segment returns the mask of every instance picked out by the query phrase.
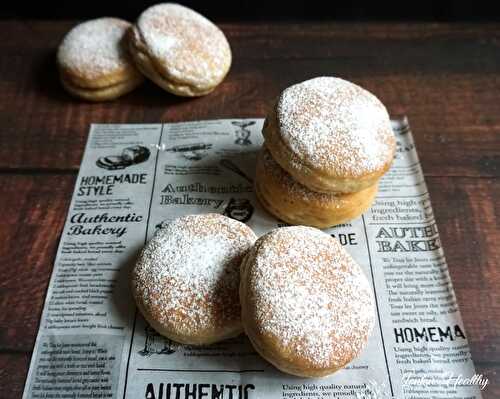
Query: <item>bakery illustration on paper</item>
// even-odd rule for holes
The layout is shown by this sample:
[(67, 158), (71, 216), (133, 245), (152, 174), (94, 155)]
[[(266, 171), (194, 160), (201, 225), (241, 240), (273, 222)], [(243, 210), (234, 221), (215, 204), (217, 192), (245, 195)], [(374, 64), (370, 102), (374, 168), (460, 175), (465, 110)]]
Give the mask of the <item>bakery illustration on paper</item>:
[(229, 202), (225, 208), (224, 207), (223, 215), (243, 223), (247, 223), (251, 218), (254, 211), (254, 207), (248, 198), (230, 198)]
[(173, 341), (161, 335), (154, 329), (148, 325), (145, 328), (145, 337), (144, 348), (138, 352), (141, 356), (164, 355), (170, 355), (176, 352), (176, 349), (179, 344), (177, 344)]
[(246, 180), (248, 182), (252, 184), (253, 184), (253, 179), (246, 173), (233, 161), (232, 160), (223, 158), (219, 162), (220, 166), (232, 172)]
[(137, 146), (133, 146), (125, 148), (120, 155), (110, 155), (97, 158), (96, 165), (101, 168), (109, 170), (113, 170), (124, 169), (130, 166), (138, 164), (145, 162), (149, 159), (150, 155), (150, 150), (143, 146), (135, 145)]
[(235, 133), (236, 137), (235, 144), (246, 146), (251, 145), (252, 143), (249, 138), (250, 138), (251, 132), (248, 128), (256, 123), (255, 121), (234, 121), (230, 123), (234, 124), (233, 125), (238, 127), (238, 128)]
[(187, 144), (183, 144), (165, 148), (164, 151), (168, 152), (179, 153), (183, 157), (188, 160), (193, 161), (198, 161), (202, 159), (206, 156), (208, 150), (212, 149), (212, 144), (208, 143), (191, 143)]

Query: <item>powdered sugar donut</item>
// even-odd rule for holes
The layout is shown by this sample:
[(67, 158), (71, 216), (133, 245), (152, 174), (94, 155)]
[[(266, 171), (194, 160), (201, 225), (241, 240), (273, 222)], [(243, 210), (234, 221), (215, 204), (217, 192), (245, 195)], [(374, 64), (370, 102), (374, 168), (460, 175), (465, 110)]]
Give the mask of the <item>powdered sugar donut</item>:
[(322, 192), (356, 192), (373, 185), (389, 168), (392, 162), (395, 150), (395, 140), (386, 108), (373, 94), (354, 84), (342, 79), (331, 77), (319, 77), (291, 86), (282, 92), (274, 108), (267, 118), (263, 130), (267, 145), (274, 159), (295, 179), (312, 190)]
[(321, 228), (325, 228), (349, 221), (359, 216), (370, 207), (376, 195), (378, 187), (377, 183), (362, 190), (354, 193), (318, 193), (309, 189), (295, 180), (282, 168), (274, 160), (265, 145), (258, 155), (255, 182), (255, 191), (257, 197), (266, 209), (280, 219), (290, 224), (305, 225)]
[(201, 96), (209, 93), (223, 80), (230, 68), (232, 57), (230, 48), (226, 38), (222, 31), (205, 17), (186, 7), (171, 3), (163, 3), (148, 8), (141, 14), (131, 32), (129, 40), (130, 48), (139, 69), (149, 78), (159, 86), (172, 93), (183, 96)]
[(252, 230), (242, 223), (218, 214), (205, 214), (184, 216), (169, 223), (158, 231), (145, 247), (139, 257), (132, 274), (132, 289), (138, 308), (153, 328), (170, 339), (187, 344), (208, 344), (239, 335), (242, 331), (238, 293), (241, 261), (254, 242), (256, 237)]
[(70, 93), (78, 97), (93, 101), (110, 100), (118, 97), (132, 90), (143, 82), (143, 77), (136, 68), (128, 53), (127, 47), (124, 41), (127, 30), (132, 26), (129, 22), (115, 18), (100, 18), (79, 24), (67, 33), (59, 47), (57, 55), (57, 60), (62, 84)]
[(244, 329), (256, 350), (266, 359), (282, 371), (299, 376), (311, 377), (328, 375), (343, 367), (361, 353), (374, 324), (374, 300), (369, 283), (359, 266), (334, 238), (316, 229), (302, 226), (279, 228), (259, 238), (243, 262), (240, 289), (240, 296)]

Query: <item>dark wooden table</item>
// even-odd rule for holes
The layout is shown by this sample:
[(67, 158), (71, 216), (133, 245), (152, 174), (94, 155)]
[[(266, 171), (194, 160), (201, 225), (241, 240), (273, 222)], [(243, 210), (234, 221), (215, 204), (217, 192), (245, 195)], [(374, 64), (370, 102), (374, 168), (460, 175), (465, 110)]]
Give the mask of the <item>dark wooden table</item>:
[(477, 370), (491, 380), (483, 398), (500, 398), (500, 233), (498, 220), (500, 214), (500, 25), (382, 24), (222, 24), (232, 46), (234, 58), (232, 70), (221, 86), (209, 96), (192, 100), (176, 98), (149, 84), (114, 102), (94, 104), (74, 100), (63, 91), (58, 82), (54, 59), (58, 42), (74, 22), (28, 21), (2, 21), (0, 25), (0, 234), (0, 397), (17, 398), (21, 396), (54, 258), (82, 155), (90, 123), (164, 122), (229, 117), (263, 117), (274, 97), (289, 84), (320, 75), (337, 75), (358, 83), (376, 94), (387, 106), (392, 115), (408, 115), (413, 130)]

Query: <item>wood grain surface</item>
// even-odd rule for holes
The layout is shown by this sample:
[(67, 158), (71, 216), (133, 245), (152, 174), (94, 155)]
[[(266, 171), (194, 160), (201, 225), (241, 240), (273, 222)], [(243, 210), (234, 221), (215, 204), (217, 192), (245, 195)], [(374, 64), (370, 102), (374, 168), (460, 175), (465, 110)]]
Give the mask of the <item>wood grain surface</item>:
[(406, 114), (410, 120), (423, 168), (477, 371), (490, 379), (490, 385), (483, 395), (485, 399), (500, 398), (500, 253), (498, 220), (500, 213), (500, 25), (386, 24), (222, 24), (232, 46), (234, 63), (229, 76), (214, 93), (203, 98), (189, 100), (176, 98), (147, 83), (136, 91), (114, 102), (95, 105), (75, 100), (60, 88), (54, 60), (57, 45), (65, 33), (76, 22), (28, 21), (0, 21), (0, 189), (0, 208), (4, 215), (0, 227), (0, 397), (17, 398), (21, 396), (54, 258), (82, 155), (90, 123), (164, 122), (231, 117), (263, 117), (280, 90), (295, 82), (318, 75), (337, 75), (359, 83), (376, 94), (394, 116)]

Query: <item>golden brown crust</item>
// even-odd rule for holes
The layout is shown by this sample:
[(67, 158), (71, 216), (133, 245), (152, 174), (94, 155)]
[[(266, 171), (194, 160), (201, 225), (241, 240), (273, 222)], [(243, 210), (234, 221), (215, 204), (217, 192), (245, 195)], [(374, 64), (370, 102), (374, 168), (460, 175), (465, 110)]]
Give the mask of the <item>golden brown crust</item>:
[(130, 81), (135, 82), (142, 82), (144, 78), (136, 67), (132, 64), (118, 68), (115, 71), (98, 76), (92, 75), (86, 75), (85, 72), (72, 70), (63, 66), (59, 65), (59, 73), (62, 79), (74, 86), (84, 89), (101, 89), (105, 88)]
[(232, 59), (230, 47), (222, 31), (207, 19), (189, 8), (176, 4), (164, 3), (150, 7), (142, 13), (128, 37), (130, 50), (138, 67), (150, 79), (165, 90), (177, 95), (190, 97), (208, 94), (224, 79), (229, 70)]
[(200, 89), (195, 86), (191, 86), (178, 82), (173, 79), (169, 80), (168, 74), (161, 74), (160, 70), (154, 60), (148, 56), (145, 46), (138, 35), (136, 30), (132, 29), (129, 34), (130, 39), (129, 40), (130, 52), (134, 60), (137, 67), (142, 73), (146, 77), (165, 90), (176, 95), (186, 97), (193, 97), (202, 96), (210, 93), (215, 89), (216, 85), (202, 89)]
[[(263, 132), (267, 145), (275, 160), (299, 182), (314, 191), (329, 193), (334, 192), (356, 192), (375, 184), (391, 166), (395, 150), (395, 139), (392, 132), (389, 118), (384, 106), (370, 93), (353, 84), (336, 78), (316, 78), (288, 88), (280, 96), (265, 121)], [(373, 127), (370, 124), (373, 117)]]
[(240, 289), (243, 325), (246, 333), (259, 354), (283, 372), (305, 377), (318, 377), (328, 375), (343, 367), (359, 354), (365, 345), (374, 323), (374, 300), (368, 283), (360, 268), (333, 238), (315, 229), (298, 226), (277, 229), (261, 237), (242, 262)]
[(361, 177), (350, 175), (339, 176), (335, 174), (335, 170), (326, 171), (318, 169), (307, 163), (302, 162), (301, 158), (288, 148), (281, 139), (274, 109), (266, 119), (262, 132), (265, 139), (267, 147), (278, 164), (290, 174), (296, 180), (313, 191), (325, 193), (350, 193), (360, 191), (376, 184), (381, 177), (388, 171), (392, 163), (393, 152), (390, 159), (384, 164), (383, 168), (375, 172), (368, 173)]
[(218, 327), (216, 333), (213, 331), (201, 331), (194, 335), (187, 335), (180, 333), (178, 329), (170, 325), (162, 323), (158, 320), (154, 313), (147, 311), (143, 305), (143, 301), (141, 297), (137, 297), (136, 291), (133, 289), (133, 293), (136, 304), (139, 310), (148, 324), (156, 330), (160, 334), (176, 342), (188, 345), (207, 345), (238, 336), (245, 331), (240, 323), (227, 323)]
[(138, 75), (134, 78), (108, 86), (97, 88), (87, 88), (74, 85), (73, 82), (67, 80), (61, 75), (60, 77), (61, 83), (68, 92), (74, 96), (89, 101), (106, 101), (113, 100), (126, 94), (132, 91), (137, 87), (142, 84), (144, 80), (142, 76)]
[(144, 79), (135, 66), (128, 53), (126, 42), (126, 33), (132, 24), (116, 18), (100, 18), (77, 25), (66, 35), (59, 47), (57, 57), (57, 62), (61, 80), (65, 88), (73, 95), (92, 101), (110, 100), (128, 92), (139, 85)]
[[(280, 345), (276, 337), (270, 336), (262, 336), (258, 331), (257, 324), (252, 321), (256, 317), (253, 311), (254, 304), (247, 299), (249, 290), (248, 285), (249, 278), (246, 265), (252, 262), (252, 258), (249, 254), (244, 260), (242, 264), (242, 271), (240, 287), (240, 298), (242, 310), (242, 319), (244, 327), (244, 331), (257, 353), (278, 369), (286, 373), (302, 377), (321, 377), (329, 375), (335, 372), (344, 366), (348, 361), (343, 365), (337, 365), (320, 369), (312, 367), (297, 356), (294, 356), (293, 351), (279, 350)], [(286, 353), (285, 357), (282, 352)]]
[(254, 233), (244, 224), (218, 214), (187, 215), (172, 221), (159, 230), (143, 249), (132, 272), (132, 291), (138, 307), (145, 318), (158, 332), (177, 342), (196, 345), (208, 344), (239, 335), (242, 331), (238, 291), (241, 261), (256, 238)]
[(265, 145), (258, 155), (256, 171), (255, 188), (257, 197), (267, 210), (280, 219), (290, 224), (306, 225), (321, 228), (326, 228), (349, 221), (359, 216), (370, 207), (377, 193), (377, 183), (358, 192), (333, 194), (319, 193), (312, 191), (296, 181), (274, 161)]

